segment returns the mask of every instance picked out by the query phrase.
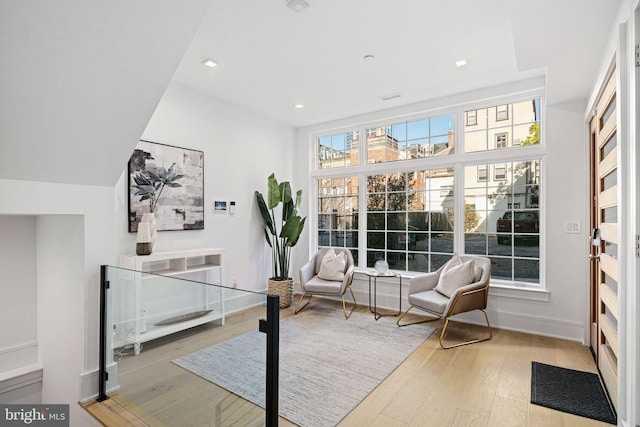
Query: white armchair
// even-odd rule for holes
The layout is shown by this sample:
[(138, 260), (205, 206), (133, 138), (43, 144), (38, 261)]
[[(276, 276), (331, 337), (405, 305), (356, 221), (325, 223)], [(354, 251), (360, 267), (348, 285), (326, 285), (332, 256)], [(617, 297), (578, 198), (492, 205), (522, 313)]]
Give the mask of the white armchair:
[[(355, 267), (353, 258), (351, 253), (348, 249), (340, 248), (322, 248), (300, 269), (300, 282), (303, 291), (299, 301), (296, 306), (294, 313), (297, 314), (309, 304), (313, 295), (328, 296), (339, 296), (342, 301), (343, 310), (345, 318), (348, 319), (357, 305), (351, 286)], [(330, 249), (333, 249), (336, 254), (344, 253), (346, 262), (343, 273), (345, 277), (341, 280), (326, 280), (317, 276), (320, 271), (323, 258)], [(344, 295), (348, 289), (350, 291), (354, 305), (347, 314)], [(301, 304), (306, 295), (309, 299), (302, 307)]]
[[(397, 321), (398, 326), (404, 326), (436, 320), (443, 318), (445, 322), (442, 329), (439, 341), (442, 348), (446, 349), (459, 346), (488, 340), (492, 339), (492, 331), (486, 311), (491, 273), (491, 261), (487, 258), (461, 255), (459, 259), (463, 262), (473, 260), (473, 277), (470, 284), (464, 284), (456, 289), (448, 296), (435, 289), (439, 283), (441, 274), (445, 266), (440, 267), (437, 271), (413, 278), (410, 282), (408, 295), (409, 307)], [(450, 317), (457, 314), (474, 310), (479, 310), (483, 312), (486, 322), (489, 334), (486, 338), (472, 340), (448, 346), (444, 345), (443, 341)], [(413, 307), (426, 311), (432, 318), (423, 321), (406, 324), (399, 323)]]

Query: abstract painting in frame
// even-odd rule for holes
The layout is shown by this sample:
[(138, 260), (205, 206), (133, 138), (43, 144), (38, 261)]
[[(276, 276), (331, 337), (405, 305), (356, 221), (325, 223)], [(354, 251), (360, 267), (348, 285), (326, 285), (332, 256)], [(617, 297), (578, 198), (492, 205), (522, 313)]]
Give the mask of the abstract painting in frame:
[(200, 151), (141, 140), (137, 145), (129, 161), (128, 168), (128, 179), (129, 203), (128, 216), (129, 232), (135, 232), (143, 214), (149, 212), (151, 208), (155, 213), (157, 231), (196, 230), (204, 230), (204, 153)]

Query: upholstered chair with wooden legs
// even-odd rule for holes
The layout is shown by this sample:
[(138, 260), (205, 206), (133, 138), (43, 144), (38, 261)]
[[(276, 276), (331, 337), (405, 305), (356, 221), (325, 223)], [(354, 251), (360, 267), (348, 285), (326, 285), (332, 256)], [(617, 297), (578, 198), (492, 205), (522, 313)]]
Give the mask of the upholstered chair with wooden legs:
[[(351, 286), (355, 267), (353, 257), (350, 251), (344, 248), (322, 248), (300, 269), (300, 281), (302, 290), (302, 294), (299, 301), (296, 306), (294, 313), (297, 314), (309, 304), (313, 295), (324, 296), (338, 296), (342, 299), (343, 314), (347, 320), (357, 305)], [(350, 291), (353, 302), (353, 308), (347, 313), (344, 295), (348, 289)], [(305, 296), (308, 297), (308, 301), (302, 306), (301, 304)]]
[[(445, 283), (447, 278), (451, 278), (448, 272), (453, 270), (452, 266), (447, 267), (447, 263), (434, 272), (419, 276), (411, 279), (408, 294), (409, 307), (397, 321), (398, 326), (404, 326), (441, 319), (445, 319), (439, 339), (440, 345), (443, 349), (447, 349), (492, 339), (492, 331), (486, 311), (489, 289), (491, 269), (491, 261), (485, 257), (480, 257), (460, 255), (457, 269), (463, 269), (462, 264), (466, 264), (471, 260), (472, 267), (467, 265), (468, 276), (460, 284), (450, 283)], [(475, 339), (447, 346), (443, 343), (450, 317), (456, 314), (477, 310), (483, 311), (488, 330), (488, 337)], [(431, 318), (427, 320), (406, 324), (401, 324), (402, 320), (412, 308), (417, 308), (426, 312)], [(440, 278), (443, 273), (448, 277)]]

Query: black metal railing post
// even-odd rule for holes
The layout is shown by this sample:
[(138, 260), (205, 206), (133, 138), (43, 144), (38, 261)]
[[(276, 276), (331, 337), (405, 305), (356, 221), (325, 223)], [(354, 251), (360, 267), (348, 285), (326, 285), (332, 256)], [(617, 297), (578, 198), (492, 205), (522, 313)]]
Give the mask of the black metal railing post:
[(106, 370), (107, 332), (107, 294), (109, 287), (109, 282), (107, 279), (107, 266), (102, 264), (100, 272), (100, 326), (99, 349), (99, 382), (98, 401), (103, 401), (109, 398), (106, 393), (106, 383), (108, 379), (108, 374)]
[(266, 308), (267, 316), (267, 320), (261, 319), (259, 329), (261, 332), (266, 333), (266, 388), (265, 411), (265, 423), (266, 427), (278, 427), (279, 375), (279, 296), (275, 295), (268, 295)]

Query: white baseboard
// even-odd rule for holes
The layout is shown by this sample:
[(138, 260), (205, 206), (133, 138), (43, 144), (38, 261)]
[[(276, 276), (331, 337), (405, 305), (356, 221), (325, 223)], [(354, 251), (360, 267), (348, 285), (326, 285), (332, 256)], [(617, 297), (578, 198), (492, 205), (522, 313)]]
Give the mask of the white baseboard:
[[(504, 295), (494, 295), (490, 293), (488, 314), (491, 325), (496, 328), (580, 342), (584, 345), (585, 327), (581, 322), (540, 316), (529, 313), (519, 313), (492, 309), (497, 299)], [(378, 281), (377, 288), (377, 307), (381, 309), (398, 312), (398, 279), (386, 279)], [(368, 305), (369, 301), (368, 281), (355, 278), (353, 282), (352, 288), (359, 306)], [(453, 317), (452, 320), (473, 324), (485, 325), (484, 317), (480, 311), (461, 314)], [(409, 280), (403, 280), (402, 287), (402, 312), (408, 307), (407, 296)], [(544, 301), (532, 300), (532, 311), (535, 304), (544, 303)], [(347, 303), (352, 302), (349, 293), (344, 295)], [(299, 296), (301, 289), (299, 285), (294, 287)], [(340, 298), (324, 297), (335, 300)]]
[[(584, 326), (579, 322), (574, 322), (562, 319), (555, 319), (528, 314), (500, 311), (496, 311), (488, 309), (487, 313), (492, 327), (519, 332), (579, 342), (585, 345), (584, 338)], [(465, 313), (454, 316), (451, 320), (480, 325), (485, 325), (484, 316), (478, 311), (475, 312)]]
[[(225, 311), (227, 315), (231, 314), (253, 307), (261, 305), (266, 305), (266, 299), (265, 295), (257, 293), (242, 292), (240, 289), (236, 292), (233, 292), (231, 296), (227, 295), (225, 302)], [(231, 295), (231, 292), (227, 293)]]
[(42, 383), (43, 371), (42, 366), (38, 364), (33, 364), (35, 365), (25, 366), (11, 371), (3, 372), (0, 376), (0, 395), (38, 382)]
[[(84, 373), (80, 375), (81, 393), (81, 402), (83, 403), (94, 400), (98, 397), (99, 383), (99, 370), (95, 369)], [(106, 392), (109, 393), (113, 392), (119, 389), (118, 380), (118, 368), (117, 363), (113, 362), (107, 366), (108, 381), (107, 382)]]
[(0, 376), (0, 402), (7, 403), (32, 403), (36, 404), (42, 402), (42, 386), (43, 370), (41, 365), (37, 364), (35, 365), (25, 366), (11, 371), (3, 372)]
[(0, 380), (2, 377), (2, 373), (29, 366), (38, 364), (38, 343), (34, 341), (4, 348), (0, 348)]

